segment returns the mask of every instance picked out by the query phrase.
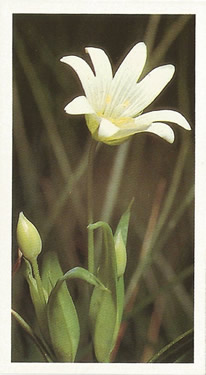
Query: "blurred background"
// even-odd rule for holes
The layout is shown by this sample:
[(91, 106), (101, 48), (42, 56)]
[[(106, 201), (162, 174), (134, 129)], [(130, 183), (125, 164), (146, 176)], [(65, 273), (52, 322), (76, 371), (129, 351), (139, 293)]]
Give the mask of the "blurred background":
[[(115, 71), (131, 47), (139, 41), (144, 41), (148, 48), (148, 58), (144, 73), (157, 66), (169, 63), (176, 65), (176, 72), (174, 78), (147, 110), (173, 109), (182, 113), (191, 124), (192, 131), (188, 132), (172, 124), (176, 137), (175, 142), (171, 145), (155, 135), (141, 134), (133, 136), (130, 141), (120, 146), (110, 146), (101, 144), (97, 151), (94, 168), (94, 219), (107, 221), (114, 231), (120, 217), (134, 197), (128, 239), (128, 261), (125, 275), (126, 303), (123, 324), (118, 342), (113, 355), (113, 362), (145, 362), (162, 347), (193, 326), (193, 308), (194, 220), (193, 216), (194, 176), (194, 146), (195, 142), (194, 127), (195, 110), (194, 105), (194, 89), (195, 17), (189, 15), (65, 15), (16, 14), (13, 18), (13, 168), (13, 265), (17, 258), (16, 226), (20, 210), (39, 229), (43, 243), (43, 252), (39, 258), (40, 265), (44, 253), (51, 250), (57, 252), (64, 272), (75, 266), (87, 267), (87, 204), (86, 179), (88, 150), (91, 138), (83, 116), (69, 116), (64, 111), (65, 105), (73, 98), (83, 93), (79, 79), (71, 68), (60, 62), (62, 56), (74, 54), (89, 60), (83, 49), (88, 46), (100, 47), (108, 54)], [(20, 362), (43, 361), (43, 357), (18, 325), (13, 321), (12, 332), (12, 360)], [(13, 308), (22, 315), (29, 324), (33, 325), (34, 313), (27, 286), (20, 268), (13, 278)], [(82, 325), (82, 332), (77, 361), (88, 362), (92, 360), (83, 350), (89, 341), (88, 333), (84, 326), (87, 316), (81, 306), (84, 300), (84, 283), (72, 281), (70, 287)], [(193, 356), (190, 351), (180, 361), (193, 363)], [(96, 252), (100, 250), (101, 240), (96, 236)]]

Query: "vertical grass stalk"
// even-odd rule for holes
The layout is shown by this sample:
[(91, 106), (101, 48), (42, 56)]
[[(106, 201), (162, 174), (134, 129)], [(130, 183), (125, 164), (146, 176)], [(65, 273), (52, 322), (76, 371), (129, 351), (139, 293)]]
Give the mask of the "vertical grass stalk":
[[(87, 187), (87, 194), (88, 214), (88, 225), (93, 223), (93, 163), (96, 146), (96, 142), (92, 140), (89, 152), (88, 161), (88, 166)], [(88, 230), (88, 268), (89, 272), (94, 273), (95, 264), (94, 263), (94, 235), (93, 228), (92, 230)]]

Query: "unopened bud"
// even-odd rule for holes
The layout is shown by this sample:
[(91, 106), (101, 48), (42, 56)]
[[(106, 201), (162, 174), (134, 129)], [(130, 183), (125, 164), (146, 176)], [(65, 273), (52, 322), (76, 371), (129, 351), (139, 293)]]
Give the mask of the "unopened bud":
[(115, 248), (117, 267), (117, 276), (119, 277), (123, 275), (125, 271), (127, 260), (127, 256), (126, 249), (122, 236), (121, 231), (119, 231), (115, 239)]
[(33, 259), (38, 258), (36, 257), (40, 254), (42, 247), (42, 242), (39, 234), (35, 226), (24, 216), (23, 212), (19, 213), (19, 218), (17, 226), (17, 240), (19, 247), (25, 258), (32, 262)]

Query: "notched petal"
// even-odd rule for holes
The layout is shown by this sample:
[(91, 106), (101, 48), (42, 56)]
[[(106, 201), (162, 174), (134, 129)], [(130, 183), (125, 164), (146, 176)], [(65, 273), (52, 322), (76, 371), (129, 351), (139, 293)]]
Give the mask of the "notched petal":
[(85, 92), (86, 96), (91, 97), (92, 95), (92, 90), (94, 82), (95, 77), (93, 72), (89, 65), (81, 58), (77, 56), (66, 56), (62, 58), (61, 57), (60, 61), (67, 64), (73, 68), (77, 74), (81, 82), (83, 88)]
[(107, 80), (111, 80), (112, 78), (112, 68), (108, 57), (104, 51), (102, 49), (98, 48), (90, 47), (86, 47), (85, 50), (90, 56), (91, 60), (93, 64), (96, 76), (104, 76), (100, 78), (102, 79), (104, 78)]

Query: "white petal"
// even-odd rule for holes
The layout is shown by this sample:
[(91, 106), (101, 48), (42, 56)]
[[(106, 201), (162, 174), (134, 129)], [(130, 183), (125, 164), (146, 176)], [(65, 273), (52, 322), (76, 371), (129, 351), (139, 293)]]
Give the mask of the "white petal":
[(122, 116), (134, 116), (136, 115), (146, 108), (149, 104), (153, 102), (154, 100), (160, 93), (172, 78), (174, 74), (175, 69), (173, 65), (166, 65), (154, 69), (140, 82), (136, 85), (136, 89), (135, 91), (132, 105), (127, 108), (122, 114)]
[(76, 56), (64, 56), (60, 61), (65, 63), (71, 66), (75, 71), (78, 75), (86, 95), (89, 99), (91, 103), (94, 96), (93, 87), (95, 83), (95, 77), (93, 72), (89, 65), (82, 59)]
[(154, 122), (156, 122), (160, 121), (160, 122), (164, 121), (178, 124), (180, 126), (188, 130), (191, 130), (191, 128), (185, 117), (178, 112), (171, 110), (160, 110), (158, 111), (152, 111), (141, 115), (135, 118), (135, 125), (139, 127), (141, 129), (139, 130), (144, 130), (150, 125)]
[(65, 107), (65, 111), (69, 114), (74, 114), (72, 115), (81, 114), (90, 114), (94, 113), (94, 110), (89, 103), (86, 97), (84, 96), (79, 96), (74, 99)]
[(166, 124), (162, 123), (155, 122), (157, 123), (152, 123), (147, 130), (144, 131), (149, 132), (150, 132), (155, 134), (159, 136), (164, 139), (170, 143), (173, 143), (174, 141), (174, 133), (171, 127)]
[(146, 60), (147, 51), (146, 50), (146, 45), (142, 42), (140, 42), (135, 45), (129, 52), (121, 64), (116, 73), (114, 79), (116, 81), (120, 80), (125, 77), (125, 75), (130, 77), (131, 80), (132, 78), (134, 82), (136, 82), (140, 76), (144, 67)]
[(88, 47), (84, 50), (89, 54), (93, 64), (96, 75), (97, 76), (104, 76), (104, 79), (111, 81), (113, 76), (112, 74), (112, 70), (110, 62), (106, 54), (102, 49), (92, 47)]
[(108, 120), (106, 119), (102, 119), (102, 120), (99, 127), (98, 132), (99, 137), (105, 138), (113, 136), (113, 135), (119, 131), (119, 128), (112, 123)]
[(114, 114), (115, 109), (118, 104), (123, 103), (128, 96), (130, 91), (134, 86), (140, 75), (141, 74), (145, 64), (147, 51), (146, 50), (146, 45), (142, 42), (135, 45), (130, 51), (123, 61), (116, 73), (113, 80), (110, 93), (109, 93), (112, 100), (110, 104), (106, 108), (105, 114), (108, 115)]
[(96, 75), (97, 83), (97, 92), (96, 90), (97, 100), (96, 99), (97, 106), (96, 111), (98, 112), (99, 111), (103, 112), (104, 108), (104, 105), (113, 76), (112, 73), (112, 68), (109, 60), (106, 54), (102, 49), (90, 47), (88, 47), (84, 50), (89, 54), (93, 64)]

